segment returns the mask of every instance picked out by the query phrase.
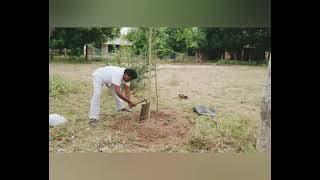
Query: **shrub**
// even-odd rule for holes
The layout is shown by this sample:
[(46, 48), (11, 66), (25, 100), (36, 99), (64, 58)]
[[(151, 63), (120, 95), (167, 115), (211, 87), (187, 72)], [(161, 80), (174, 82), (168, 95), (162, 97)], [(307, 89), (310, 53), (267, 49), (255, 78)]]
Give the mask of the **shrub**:
[(73, 87), (73, 84), (65, 80), (60, 76), (55, 75), (53, 76), (49, 76), (49, 97), (54, 97), (71, 93), (75, 92), (76, 89), (74, 85)]
[(267, 65), (267, 62), (262, 60), (254, 61), (250, 61), (234, 60), (220, 60), (216, 62), (216, 65), (238, 65), (253, 66), (260, 66)]

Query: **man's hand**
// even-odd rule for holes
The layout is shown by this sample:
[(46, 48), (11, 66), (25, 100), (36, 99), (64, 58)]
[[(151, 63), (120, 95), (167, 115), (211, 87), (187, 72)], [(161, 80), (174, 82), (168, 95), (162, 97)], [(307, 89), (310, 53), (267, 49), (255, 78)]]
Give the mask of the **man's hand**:
[(129, 108), (131, 108), (135, 106), (135, 103), (131, 101), (128, 103)]
[(120, 90), (120, 86), (116, 85), (114, 85), (115, 91), (116, 93), (120, 98), (128, 103), (129, 107), (130, 108), (134, 107), (136, 104), (132, 101), (130, 100), (130, 96), (127, 95), (130, 93), (130, 92), (126, 95), (129, 97), (124, 96), (121, 92)]

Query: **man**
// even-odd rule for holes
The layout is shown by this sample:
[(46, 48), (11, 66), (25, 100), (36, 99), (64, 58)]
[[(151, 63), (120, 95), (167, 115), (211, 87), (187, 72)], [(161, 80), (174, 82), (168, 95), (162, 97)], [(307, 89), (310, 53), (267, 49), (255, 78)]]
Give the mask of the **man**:
[[(116, 103), (116, 107), (118, 111), (131, 111), (124, 107), (122, 102), (125, 101), (128, 103), (128, 107), (131, 108), (135, 106), (134, 102), (130, 100), (130, 81), (137, 78), (137, 72), (133, 69), (127, 68), (127, 69), (115, 66), (108, 66), (102, 67), (97, 69), (92, 75), (93, 81), (93, 89), (94, 91), (91, 103), (89, 119), (91, 125), (96, 127), (96, 123), (99, 119), (100, 105), (100, 99), (103, 86), (106, 85), (112, 92), (113, 97)], [(124, 90), (125, 94), (123, 95), (121, 91), (121, 85), (124, 84)]]

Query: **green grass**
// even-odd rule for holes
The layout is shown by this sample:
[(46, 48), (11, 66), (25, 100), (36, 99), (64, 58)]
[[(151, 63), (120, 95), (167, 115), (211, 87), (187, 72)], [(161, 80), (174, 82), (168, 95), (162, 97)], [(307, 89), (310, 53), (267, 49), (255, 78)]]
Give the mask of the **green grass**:
[(194, 118), (195, 128), (190, 135), (189, 140), (187, 146), (187, 151), (192, 152), (204, 152), (208, 151), (219, 152), (249, 152), (247, 153), (255, 152), (255, 141), (256, 129), (254, 121), (248, 117), (234, 112), (228, 112), (217, 115), (215, 118), (204, 116), (198, 116)]
[[(130, 143), (123, 143), (123, 138), (114, 134), (109, 131), (109, 123), (114, 120), (112, 116), (115, 112), (115, 106), (114, 101), (109, 90), (103, 91), (101, 99), (101, 111), (104, 115), (100, 116), (102, 120), (96, 129), (90, 129), (88, 122), (88, 116), (92, 91), (92, 86), (91, 82), (75, 81), (66, 79), (61, 76), (54, 75), (49, 77), (49, 101), (50, 99), (49, 114), (56, 113), (65, 117), (68, 121), (67, 125), (50, 128), (49, 145), (50, 152), (55, 152), (60, 148), (67, 152), (89, 152), (93, 152), (102, 147), (106, 147), (105, 152), (135, 151), (135, 147), (130, 144), (138, 136), (134, 133), (129, 139)], [(181, 101), (176, 108), (176, 110), (186, 114), (192, 125), (190, 131), (186, 139), (178, 143), (174, 142), (167, 142), (163, 146), (155, 150), (163, 152), (232, 152), (251, 153), (255, 152), (255, 147), (257, 124), (257, 119), (243, 112), (235, 110), (225, 110), (224, 106), (220, 102), (221, 108), (214, 107), (217, 111), (216, 117), (212, 118), (204, 116), (199, 116), (192, 112), (191, 108), (197, 104), (186, 101)], [(141, 98), (147, 94), (142, 85), (135, 90), (135, 97)], [(160, 107), (168, 107), (168, 102), (160, 98)], [(172, 78), (177, 81), (177, 76)]]
[(55, 97), (63, 95), (67, 95), (71, 93), (77, 93), (78, 88), (77, 87), (77, 83), (69, 81), (64, 80), (63, 77), (56, 75), (52, 75), (54, 76), (49, 76), (49, 97)]
[(267, 66), (267, 62), (262, 60), (255, 60), (249, 61), (233, 60), (220, 60), (216, 62), (216, 65), (237, 65), (252, 66)]
[[(65, 152), (93, 152), (97, 150), (97, 147), (101, 140), (99, 139), (109, 136), (108, 128), (109, 122), (113, 120), (112, 116), (115, 112), (115, 103), (109, 90), (103, 90), (101, 101), (101, 117), (101, 121), (96, 129), (91, 129), (88, 123), (88, 116), (90, 107), (90, 103), (92, 95), (92, 86), (91, 82), (76, 81), (65, 79), (60, 76), (55, 75), (49, 77), (49, 114), (58, 114), (66, 118), (68, 122), (64, 126), (49, 127), (49, 152), (56, 152), (61, 149)], [(121, 144), (115, 145), (121, 141), (118, 141), (117, 137), (112, 137), (109, 142), (104, 142), (104, 145), (109, 147), (108, 151), (124, 151), (126, 147)]]
[(189, 60), (182, 61), (174, 60), (176, 61), (169, 59), (158, 59), (157, 62), (157, 64), (175, 64), (179, 65), (188, 64), (201, 64), (205, 65), (214, 64), (215, 62), (215, 60), (204, 60), (203, 63), (197, 62), (196, 62), (193, 60), (187, 59)]
[(84, 56), (76, 57), (78, 56), (67, 56), (69, 57), (61, 56), (52, 56), (50, 57), (49, 58), (49, 63), (57, 63), (74, 64), (91, 64), (93, 60), (94, 61), (97, 61), (104, 62), (108, 60), (100, 57), (98, 57), (92, 60), (87, 61)]

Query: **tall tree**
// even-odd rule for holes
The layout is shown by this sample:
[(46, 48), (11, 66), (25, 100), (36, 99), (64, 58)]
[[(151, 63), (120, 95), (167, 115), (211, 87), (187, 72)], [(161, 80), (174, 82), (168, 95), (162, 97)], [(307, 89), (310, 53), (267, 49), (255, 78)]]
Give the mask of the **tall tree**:
[(117, 36), (119, 34), (120, 30), (119, 28), (56, 28), (52, 36), (52, 41), (49, 42), (49, 47), (54, 48), (59, 48), (57, 49), (66, 48), (71, 49), (72, 54), (79, 54), (82, 50), (83, 46), (86, 44), (92, 44), (98, 46), (103, 42), (107, 40)]
[[(135, 28), (130, 31), (127, 35), (127, 39), (133, 43), (133, 49), (136, 55), (147, 56), (149, 46), (148, 41), (148, 35), (149, 29), (147, 28), (142, 27), (138, 28)], [(153, 38), (154, 49), (156, 49), (155, 53), (161, 58), (162, 57), (170, 54), (172, 51), (167, 42), (168, 36), (169, 35), (165, 33), (165, 28), (152, 28)]]
[(148, 31), (148, 28), (143, 28), (144, 27), (140, 28), (133, 28), (126, 36), (127, 39), (133, 43), (132, 45), (134, 53), (137, 55), (139, 55), (146, 56), (148, 51), (148, 39), (147, 35)]
[[(243, 57), (242, 52), (245, 46), (254, 47), (252, 55), (254, 59), (263, 59), (264, 55), (264, 52), (271, 49), (271, 32), (270, 28), (200, 28), (191, 27), (187, 28), (154, 28), (153, 32), (155, 35), (154, 43), (156, 54), (160, 57), (165, 56), (174, 52), (182, 53), (189, 52), (198, 52), (205, 53), (208, 57), (208, 59), (218, 59), (223, 58), (225, 51), (228, 51), (231, 55), (231, 59), (241, 60), (242, 59), (248, 59), (248, 56)], [(147, 28), (136, 28), (136, 30), (128, 34), (128, 39), (133, 42), (134, 50), (136, 54), (145, 55), (147, 54), (148, 47)]]

